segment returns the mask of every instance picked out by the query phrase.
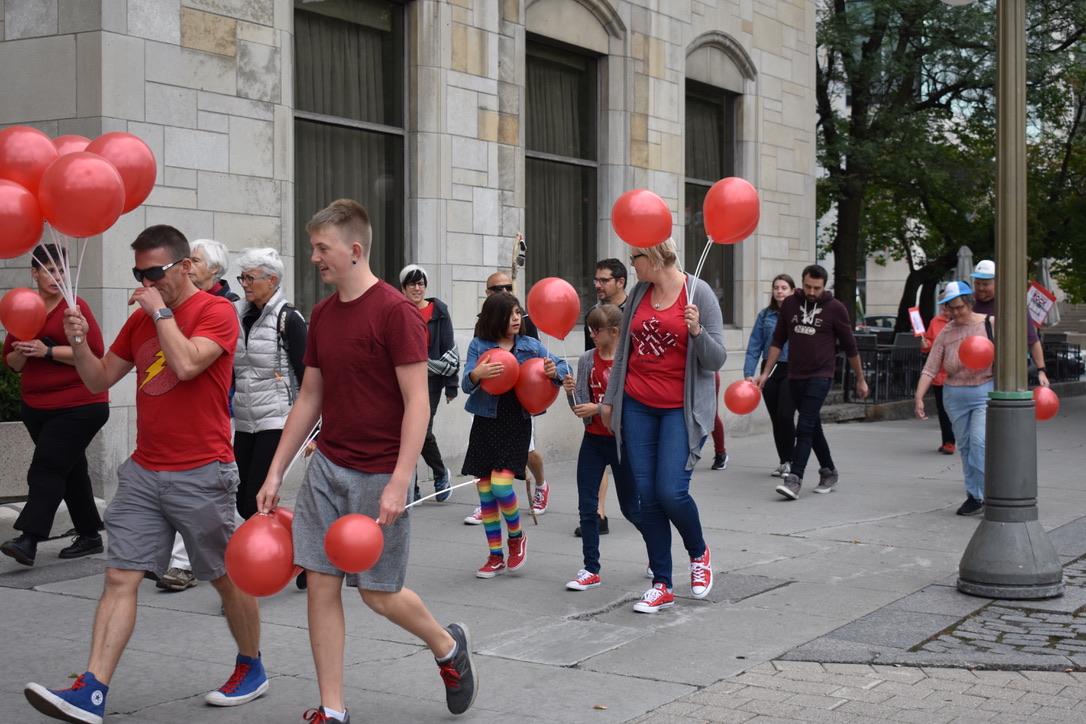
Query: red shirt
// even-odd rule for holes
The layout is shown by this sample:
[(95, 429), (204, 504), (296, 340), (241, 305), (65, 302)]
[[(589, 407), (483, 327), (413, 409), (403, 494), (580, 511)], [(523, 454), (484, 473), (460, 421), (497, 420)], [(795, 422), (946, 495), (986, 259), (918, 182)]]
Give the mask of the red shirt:
[(396, 377), (396, 366), (427, 361), (426, 326), (417, 307), (392, 286), (381, 280), (356, 300), (344, 303), (334, 294), (319, 303), (313, 310), (304, 361), (306, 366), (320, 369), (323, 381), (322, 411), (323, 421), (317, 445), (322, 454), (338, 466), (370, 473), (390, 473), (394, 471), (399, 452), (404, 405), (402, 393)]
[(231, 439), (228, 394), (232, 381), (233, 359), (239, 332), (238, 317), (233, 305), (225, 298), (197, 292), (173, 310), (176, 323), (186, 338), (206, 337), (224, 350), (203, 372), (191, 380), (181, 381), (166, 362), (152, 317), (140, 309), (129, 317), (110, 349), (118, 357), (135, 365), (136, 378), (137, 440), (132, 459), (144, 468), (158, 471), (189, 470), (215, 461), (232, 462), (234, 457)]
[[(20, 383), (22, 400), (32, 409), (58, 409), (109, 401), (108, 392), (92, 393), (86, 388), (74, 366), (36, 357), (27, 358), (21, 374)], [(62, 347), (69, 344), (65, 335), (63, 323), (66, 306), (62, 301), (48, 313), (45, 325), (36, 339), (49, 339)], [(77, 297), (77, 305), (85, 317), (88, 327), (87, 342), (92, 352), (99, 358), (104, 352), (104, 342), (98, 325), (85, 301)], [(13, 351), (14, 338), (9, 334), (5, 339), (3, 351), (4, 358)]]
[(625, 391), (638, 401), (650, 407), (667, 409), (683, 407), (684, 384), (689, 332), (685, 322), (686, 290), (684, 285), (675, 303), (670, 308), (655, 310), (651, 303), (651, 294), (646, 294), (634, 312), (630, 328), (631, 341), (625, 386)]
[(426, 325), (426, 339), (427, 349), (429, 349), (430, 343), (429, 323), (433, 317), (434, 309), (434, 304), (431, 302), (424, 307), (419, 309), (420, 312)]
[[(598, 349), (594, 353), (592, 370), (589, 379), (590, 401), (597, 404), (602, 404), (613, 364), (613, 360), (603, 360)], [(597, 435), (614, 436), (614, 433), (603, 424), (599, 415), (591, 417), (589, 424), (585, 427), (586, 431)]]

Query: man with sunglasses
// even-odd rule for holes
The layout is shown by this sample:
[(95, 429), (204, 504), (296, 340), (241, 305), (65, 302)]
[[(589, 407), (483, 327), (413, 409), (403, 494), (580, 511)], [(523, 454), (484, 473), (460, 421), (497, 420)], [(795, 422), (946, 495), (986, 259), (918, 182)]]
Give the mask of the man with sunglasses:
[(227, 299), (202, 293), (192, 282), (189, 243), (183, 234), (169, 225), (147, 227), (132, 244), (135, 255), (133, 274), (142, 286), (133, 291), (128, 303), (138, 305), (103, 358), (96, 357), (87, 345), (87, 322), (79, 309), (67, 309), (64, 329), (73, 350), (75, 367), (91, 391), (106, 391), (135, 369), (137, 448), (118, 470), (118, 488), (106, 511), (105, 521), (109, 544), (104, 589), (96, 612), (88, 668), (69, 689), (51, 690), (32, 682), (23, 690), (30, 703), (42, 713), (65, 721), (101, 724), (108, 688), (135, 624), (139, 584), (148, 573), (161, 578), (169, 562), (175, 531), (184, 537), (196, 577), (210, 581), (220, 595), (230, 631), (238, 646), (234, 672), (225, 685), (205, 696), (206, 703), (222, 707), (243, 704), (263, 694), (269, 686), (259, 654), (260, 621), (257, 600), (240, 591), (227, 576), (223, 555), (233, 529), (238, 477), (232, 446), (227, 398), (239, 328), (236, 311)]

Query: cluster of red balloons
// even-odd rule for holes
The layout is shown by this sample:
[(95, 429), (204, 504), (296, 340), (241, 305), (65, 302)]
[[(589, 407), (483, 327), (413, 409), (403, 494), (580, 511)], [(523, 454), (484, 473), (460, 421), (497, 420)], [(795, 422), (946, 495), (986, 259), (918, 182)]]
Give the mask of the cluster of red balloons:
[(965, 367), (974, 370), (984, 370), (993, 363), (995, 350), (993, 342), (985, 336), (973, 335), (962, 340), (958, 352), (960, 360)]
[(102, 233), (113, 225), (119, 217), (141, 205), (153, 189), (157, 173), (157, 165), (150, 147), (136, 136), (121, 132), (107, 133), (93, 140), (73, 135), (51, 139), (44, 133), (28, 126), (13, 126), (0, 131), (0, 258), (13, 258), (29, 252), (41, 237), (43, 222), (47, 221), (60, 233), (73, 238), (84, 238)]
[(36, 292), (27, 288), (14, 288), (6, 293), (0, 300), (0, 323), (8, 333), (18, 340), (24, 341), (36, 338), (46, 323), (47, 311), (43, 298)]
[(501, 348), (495, 348), (484, 353), (480, 360), (486, 359), (488, 364), (499, 363), (503, 365), (503, 372), (497, 377), (483, 379), (480, 383), (484, 390), (495, 395), (500, 395), (514, 388), (519, 401), (529, 413), (534, 415), (542, 413), (554, 402), (558, 395), (559, 387), (553, 384), (553, 380), (545, 374), (543, 369), (545, 361), (543, 358), (532, 358), (519, 365), (513, 353)]
[[(756, 228), (760, 218), (760, 200), (757, 192), (749, 182), (737, 177), (728, 177), (716, 182), (706, 194), (703, 204), (704, 227), (711, 241), (720, 244), (734, 244), (750, 236)], [(671, 237), (672, 223), (671, 210), (663, 199), (653, 192), (645, 189), (635, 189), (622, 194), (612, 207), (612, 225), (617, 235), (626, 243), (639, 248), (656, 246)]]
[(740, 380), (733, 383), (726, 388), (724, 397), (725, 407), (735, 414), (744, 415), (754, 411), (758, 406), (761, 400), (761, 389), (755, 384), (747, 380)]

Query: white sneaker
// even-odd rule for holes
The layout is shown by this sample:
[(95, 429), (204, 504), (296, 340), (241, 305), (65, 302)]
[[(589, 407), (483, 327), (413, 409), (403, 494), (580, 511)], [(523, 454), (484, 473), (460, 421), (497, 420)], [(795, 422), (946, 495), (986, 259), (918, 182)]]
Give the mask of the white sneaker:
[(480, 525), (483, 523), (481, 510), (481, 506), (475, 508), (474, 512), (470, 515), (464, 518), (464, 524), (471, 525)]
[(778, 466), (775, 470), (771, 472), (771, 476), (778, 477), (782, 477), (790, 473), (790, 462), (785, 462)]

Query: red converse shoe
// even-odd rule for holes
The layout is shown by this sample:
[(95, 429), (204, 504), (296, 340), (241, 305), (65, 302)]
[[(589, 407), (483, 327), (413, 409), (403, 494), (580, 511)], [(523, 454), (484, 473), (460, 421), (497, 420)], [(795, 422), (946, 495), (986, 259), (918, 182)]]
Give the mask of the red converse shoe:
[(573, 590), (584, 591), (601, 585), (601, 580), (598, 574), (583, 569), (578, 572), (577, 578), (568, 582), (565, 587), (569, 590)]
[(536, 485), (530, 509), (537, 515), (541, 515), (547, 512), (549, 496), (549, 484), (545, 482), (541, 485)]
[(706, 545), (703, 555), (697, 558), (691, 559), (690, 569), (691, 573), (691, 591), (694, 598), (699, 599), (705, 598), (711, 590), (713, 583), (710, 553), (709, 547)]
[(668, 589), (664, 583), (655, 583), (652, 588), (645, 592), (640, 601), (634, 604), (633, 609), (636, 612), (647, 613), (652, 614), (664, 608), (671, 607), (674, 603), (674, 597), (671, 589)]

